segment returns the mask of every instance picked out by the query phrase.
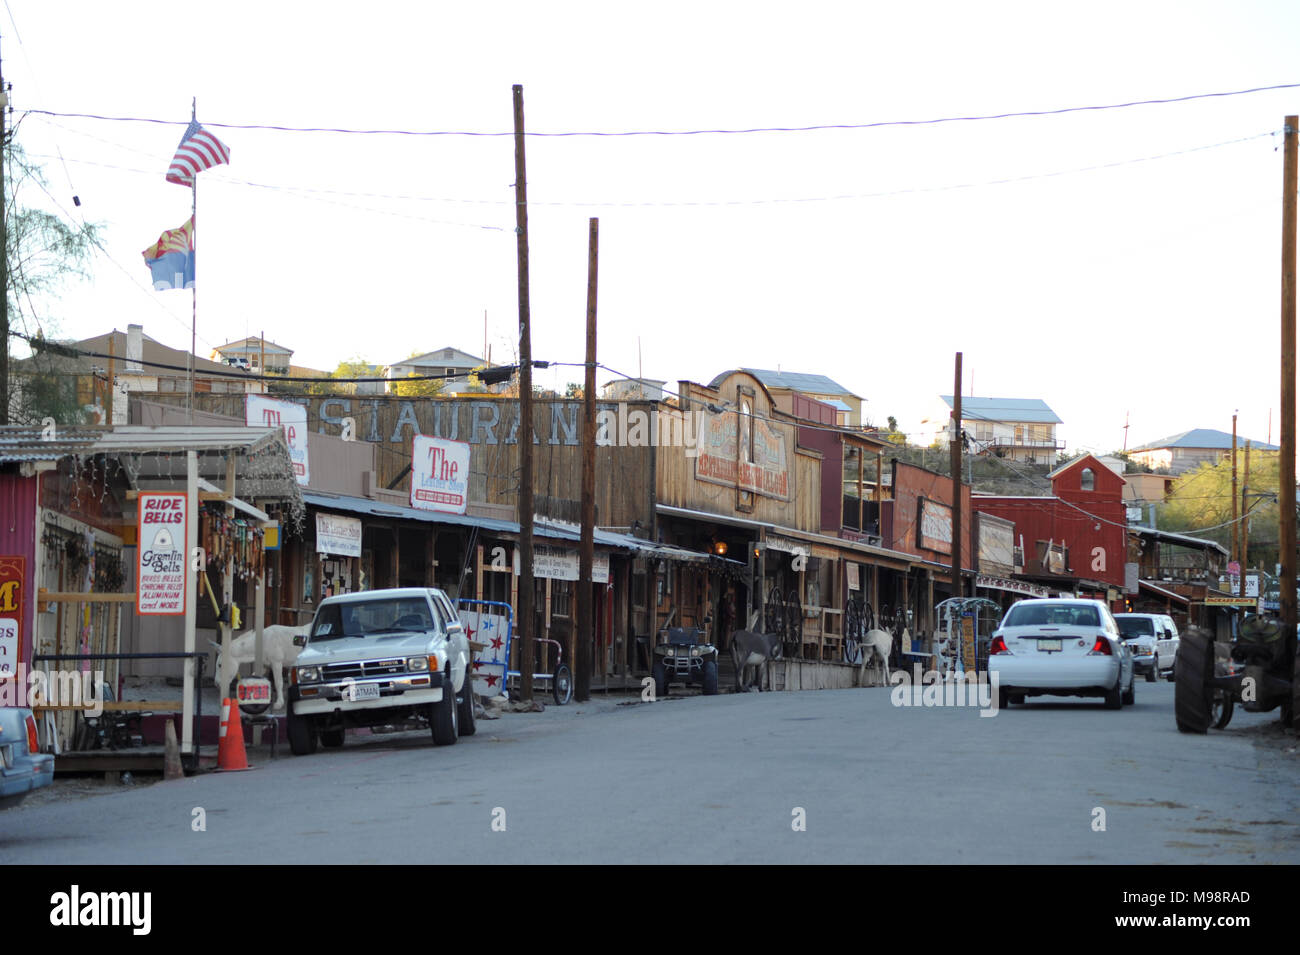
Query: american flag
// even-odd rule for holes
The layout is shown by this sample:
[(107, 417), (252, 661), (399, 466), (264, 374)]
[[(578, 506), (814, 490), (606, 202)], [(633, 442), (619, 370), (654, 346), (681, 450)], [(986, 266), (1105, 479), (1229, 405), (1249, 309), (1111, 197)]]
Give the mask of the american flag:
[(229, 162), (229, 149), (213, 135), (202, 128), (196, 121), (192, 121), (186, 130), (166, 176), (168, 182), (189, 186), (194, 185), (194, 176), (199, 172), (216, 165)]

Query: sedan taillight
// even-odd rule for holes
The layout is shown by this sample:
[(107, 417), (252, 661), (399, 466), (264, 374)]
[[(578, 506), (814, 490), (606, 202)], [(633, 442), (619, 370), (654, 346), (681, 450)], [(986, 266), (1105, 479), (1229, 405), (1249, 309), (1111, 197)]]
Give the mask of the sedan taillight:
[(990, 644), (989, 651), (990, 656), (1004, 654), (1011, 654), (1002, 635), (999, 634), (994, 636)]
[(1099, 635), (1089, 655), (1114, 655), (1109, 641), (1104, 635)]
[(39, 750), (39, 746), (37, 730), (37, 724), (34, 716), (29, 714), (25, 719), (29, 754), (36, 754)]

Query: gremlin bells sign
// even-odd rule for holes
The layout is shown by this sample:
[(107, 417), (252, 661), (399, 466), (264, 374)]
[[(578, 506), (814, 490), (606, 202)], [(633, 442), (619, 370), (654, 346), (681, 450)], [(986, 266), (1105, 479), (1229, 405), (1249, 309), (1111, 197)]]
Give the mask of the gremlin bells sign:
[(137, 613), (143, 615), (179, 615), (185, 612), (187, 501), (185, 493), (165, 492), (143, 492), (139, 495), (138, 536)]

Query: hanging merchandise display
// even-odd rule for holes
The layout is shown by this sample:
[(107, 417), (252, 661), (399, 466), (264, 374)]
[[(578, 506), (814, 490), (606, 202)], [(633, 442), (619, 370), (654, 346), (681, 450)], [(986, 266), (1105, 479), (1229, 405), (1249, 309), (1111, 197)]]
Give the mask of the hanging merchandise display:
[(254, 522), (236, 517), (229, 517), (210, 507), (204, 507), (200, 512), (200, 541), (206, 555), (206, 568), (223, 571), (230, 568), (236, 578), (244, 580), (255, 579), (261, 576), (264, 568), (263, 530)]

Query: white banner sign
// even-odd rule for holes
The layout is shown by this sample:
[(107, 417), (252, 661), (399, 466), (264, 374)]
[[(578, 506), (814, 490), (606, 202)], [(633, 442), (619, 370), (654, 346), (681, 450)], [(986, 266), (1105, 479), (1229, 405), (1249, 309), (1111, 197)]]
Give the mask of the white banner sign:
[(361, 557), (362, 525), (360, 519), (318, 512), (316, 516), (316, 549), (318, 553), (352, 557)]
[(506, 682), (507, 657), (509, 650), (509, 624), (506, 616), (487, 612), (481, 607), (474, 609), (462, 606), (457, 609), (460, 621), (469, 640), (483, 645), (485, 649), (472, 652), (473, 690), (481, 696), (494, 696), (500, 694)]
[(415, 508), (460, 514), (466, 514), (470, 463), (470, 445), (465, 442), (452, 441), (425, 435), (414, 435), (412, 450), (411, 506)]
[(180, 615), (185, 613), (185, 589), (188, 560), (186, 536), (187, 530), (187, 495), (182, 492), (140, 492), (138, 500), (137, 550), (138, 556), (137, 591), (137, 615)]
[[(534, 578), (577, 581), (579, 577), (579, 556), (577, 551), (545, 547), (534, 547)], [(609, 582), (609, 554), (595, 553), (593, 557), (592, 582), (602, 584)], [(514, 571), (517, 576), (520, 572), (519, 551), (516, 547), (514, 554)]]
[(309, 482), (309, 469), (307, 411), (306, 406), (273, 399), (260, 395), (251, 394), (246, 397), (246, 424), (251, 427), (283, 427), (297, 484), (306, 486)]
[(0, 618), (0, 679), (15, 676), (18, 657), (18, 620), (14, 618)]

